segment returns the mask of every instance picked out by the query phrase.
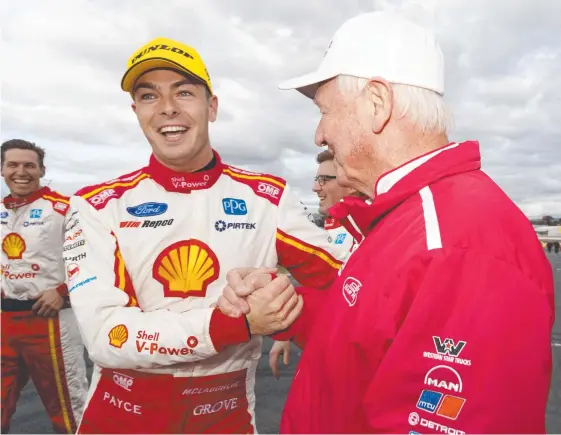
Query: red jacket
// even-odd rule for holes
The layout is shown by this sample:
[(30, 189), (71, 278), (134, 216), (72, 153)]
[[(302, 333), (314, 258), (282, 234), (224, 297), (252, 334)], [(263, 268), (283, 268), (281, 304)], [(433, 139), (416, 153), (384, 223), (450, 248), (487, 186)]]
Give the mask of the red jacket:
[(551, 267), (528, 219), (489, 177), (481, 171), (478, 142), (448, 145), (382, 176), (376, 185), (375, 198), (370, 205), (350, 197), (329, 211), (333, 216), (346, 220), (347, 228), (361, 242), (348, 259), (339, 277), (327, 291), (301, 288), (305, 303), (304, 313), (288, 332), (275, 337), (281, 340), (291, 337), (305, 347), (286, 402), (281, 424), (281, 433), (545, 433), (545, 414), (550, 382), (552, 359), (550, 337), (554, 320), (553, 277)]

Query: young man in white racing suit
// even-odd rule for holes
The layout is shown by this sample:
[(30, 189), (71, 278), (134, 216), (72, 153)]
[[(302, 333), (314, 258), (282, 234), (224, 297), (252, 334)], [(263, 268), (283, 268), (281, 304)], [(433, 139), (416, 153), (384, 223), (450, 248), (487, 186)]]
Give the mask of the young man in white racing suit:
[[(71, 217), (68, 223), (82, 245), (65, 254), (71, 298), (86, 347), (96, 366), (79, 433), (109, 433), (117, 431), (131, 433), (255, 433), (255, 372), (261, 353), (261, 336), (286, 328), (303, 306), (295, 293), (270, 294), (270, 302), (244, 318), (232, 319), (213, 307), (226, 283), (226, 272), (241, 265), (274, 268), (278, 263), (307, 285), (325, 287), (336, 277), (339, 266), (337, 246), (329, 243), (327, 233), (308, 220), (307, 212), (282, 178), (245, 171), (225, 164), (209, 142), (208, 125), (216, 119), (218, 101), (205, 66), (196, 49), (172, 40), (158, 37), (131, 55), (121, 88), (132, 95), (135, 114), (153, 151), (148, 166), (111, 181), (80, 190), (71, 199)], [(279, 319), (275, 330), (259, 329), (266, 316)]]
[[(2, 143), (2, 175), (10, 191), (9, 195), (3, 199), (1, 210), (2, 242), (2, 288), (1, 311), (2, 330), (1, 343), (2, 433), (8, 433), (21, 391), (31, 378), (57, 433), (75, 433), (87, 397), (88, 385), (84, 355), (84, 349), (72, 310), (69, 305), (63, 257), (64, 226), (65, 216), (68, 209), (69, 198), (39, 184), (45, 172), (44, 159), (45, 151), (33, 143), (18, 138)], [(73, 244), (70, 240), (66, 249)]]

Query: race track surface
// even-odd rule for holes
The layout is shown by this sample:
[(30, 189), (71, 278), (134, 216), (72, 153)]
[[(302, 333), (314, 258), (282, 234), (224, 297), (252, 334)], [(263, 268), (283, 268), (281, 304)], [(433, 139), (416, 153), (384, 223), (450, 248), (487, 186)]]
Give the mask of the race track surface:
[[(258, 431), (262, 433), (278, 433), (279, 421), (283, 406), (298, 359), (297, 348), (293, 348), (291, 361), (289, 366), (285, 366), (280, 362), (281, 378), (278, 380), (274, 378), (268, 366), (268, 354), (271, 344), (271, 340), (266, 339), (261, 360), (257, 370), (257, 380), (256, 384), (257, 404), (256, 416)], [(553, 335), (554, 371), (547, 416), (548, 433), (561, 433), (561, 292), (561, 255), (549, 255), (554, 270), (556, 285), (556, 297), (557, 317)], [(11, 433), (54, 433), (46, 414), (31, 382), (23, 391), (18, 405), (18, 409), (13, 419)]]

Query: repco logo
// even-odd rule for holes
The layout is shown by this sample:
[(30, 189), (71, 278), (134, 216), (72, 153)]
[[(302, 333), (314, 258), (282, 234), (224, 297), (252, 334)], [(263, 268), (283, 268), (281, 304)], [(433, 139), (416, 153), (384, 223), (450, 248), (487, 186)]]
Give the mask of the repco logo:
[(139, 53), (132, 59), (131, 64), (135, 64), (139, 60), (147, 54), (155, 51), (160, 50), (170, 51), (184, 56), (190, 59), (194, 59), (192, 55), (179, 48), (166, 45), (162, 44), (157, 44), (147, 48)]

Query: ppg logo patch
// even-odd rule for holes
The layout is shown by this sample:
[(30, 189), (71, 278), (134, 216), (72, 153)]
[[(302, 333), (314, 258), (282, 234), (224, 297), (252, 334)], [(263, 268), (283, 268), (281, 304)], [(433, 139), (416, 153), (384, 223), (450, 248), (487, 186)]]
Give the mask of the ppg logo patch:
[(32, 209), (30, 212), (30, 218), (33, 219), (37, 219), (41, 217), (42, 213), (42, 209)]
[(338, 234), (334, 242), (334, 244), (343, 244), (344, 241), (347, 235), (348, 234), (342, 233), (340, 234)]
[(228, 215), (247, 215), (247, 208), (246, 203), (243, 199), (227, 198), (223, 198), (222, 201), (224, 212)]
[(441, 398), (442, 398), (443, 394), (441, 393), (428, 390), (423, 390), (420, 397), (416, 407), (427, 412), (431, 413), (435, 413), (436, 410)]

